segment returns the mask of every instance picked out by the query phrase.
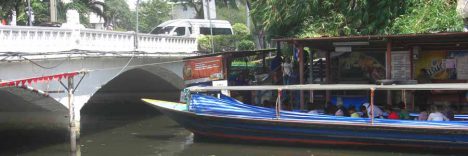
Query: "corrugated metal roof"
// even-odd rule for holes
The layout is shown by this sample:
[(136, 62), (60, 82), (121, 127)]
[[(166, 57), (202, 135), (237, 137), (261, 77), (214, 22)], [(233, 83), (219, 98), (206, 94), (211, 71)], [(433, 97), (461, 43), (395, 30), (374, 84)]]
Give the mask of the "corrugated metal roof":
[(388, 35), (377, 35), (355, 36), (327, 37), (301, 38), (285, 38), (273, 39), (273, 41), (284, 42), (291, 44), (295, 44), (301, 46), (308, 47), (312, 47), (325, 50), (333, 50), (334, 48), (333, 42), (347, 42), (358, 41), (369, 42), (369, 45), (359, 46), (352, 46), (355, 47), (365, 49), (386, 49), (386, 43), (390, 41), (392, 43), (392, 47), (398, 49), (403, 49), (410, 48), (414, 46), (419, 46), (424, 49), (430, 50), (435, 49), (455, 50), (468, 49), (468, 32), (450, 32), (448, 33), (438, 33), (416, 34)]

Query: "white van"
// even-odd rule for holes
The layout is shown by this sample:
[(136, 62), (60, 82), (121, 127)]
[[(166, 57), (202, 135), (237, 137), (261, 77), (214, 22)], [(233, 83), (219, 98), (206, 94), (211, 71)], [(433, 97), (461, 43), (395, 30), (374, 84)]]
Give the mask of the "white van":
[[(196, 37), (201, 34), (204, 35), (211, 35), (210, 28), (210, 20), (198, 19), (177, 19), (175, 20), (170, 20), (163, 23), (159, 25), (150, 32), (150, 34), (157, 34), (173, 36), (187, 36)], [(232, 25), (228, 21), (224, 20), (211, 20), (213, 35), (233, 35)]]

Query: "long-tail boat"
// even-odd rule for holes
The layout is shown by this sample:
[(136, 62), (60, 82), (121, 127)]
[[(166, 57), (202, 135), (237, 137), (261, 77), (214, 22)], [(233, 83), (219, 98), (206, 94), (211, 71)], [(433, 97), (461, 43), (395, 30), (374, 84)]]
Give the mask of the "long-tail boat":
[[(323, 144), (340, 145), (368, 145), (406, 147), (444, 148), (468, 150), (468, 121), (427, 121), (405, 120), (395, 120), (375, 118), (371, 112), (370, 118), (357, 118), (312, 114), (281, 110), (281, 91), (286, 90), (370, 90), (370, 108), (374, 109), (374, 91), (379, 90), (468, 90), (468, 83), (450, 84), (425, 84), (403, 85), (365, 85), (343, 84), (330, 84), (324, 85), (318, 84), (279, 86), (236, 86), (190, 87), (186, 89), (187, 97), (187, 103), (179, 103), (147, 99), (142, 99), (199, 137), (204, 137), (256, 141), (287, 143)], [(269, 108), (245, 104), (222, 94), (218, 97), (207, 95), (202, 92), (211, 92), (221, 90), (278, 90), (278, 100), (275, 108)]]

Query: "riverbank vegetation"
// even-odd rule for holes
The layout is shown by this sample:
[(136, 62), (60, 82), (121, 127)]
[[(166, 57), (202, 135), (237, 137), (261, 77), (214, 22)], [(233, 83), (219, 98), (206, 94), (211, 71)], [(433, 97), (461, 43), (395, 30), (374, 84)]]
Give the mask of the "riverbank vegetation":
[(385, 1), (363, 0), (338, 1), (332, 0), (256, 0), (252, 2), (252, 14), (257, 23), (266, 33), (269, 38), (275, 38), (291, 36), (300, 37), (335, 36), (360, 35), (394, 34), (460, 31), (463, 29), (463, 22), (456, 12), (457, 0), (405, 0)]

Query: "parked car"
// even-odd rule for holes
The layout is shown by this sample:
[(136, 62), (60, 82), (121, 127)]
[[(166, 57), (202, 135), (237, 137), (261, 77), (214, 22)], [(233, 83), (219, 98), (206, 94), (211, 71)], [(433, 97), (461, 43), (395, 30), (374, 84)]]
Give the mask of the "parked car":
[[(232, 25), (228, 21), (224, 20), (215, 20), (193, 19), (178, 19), (176, 20), (170, 20), (163, 23), (159, 25), (150, 32), (150, 34), (156, 34), (172, 36), (187, 36), (196, 37), (200, 35), (210, 35), (212, 30), (213, 35), (233, 35)], [(212, 27), (210, 29), (210, 22)]]

